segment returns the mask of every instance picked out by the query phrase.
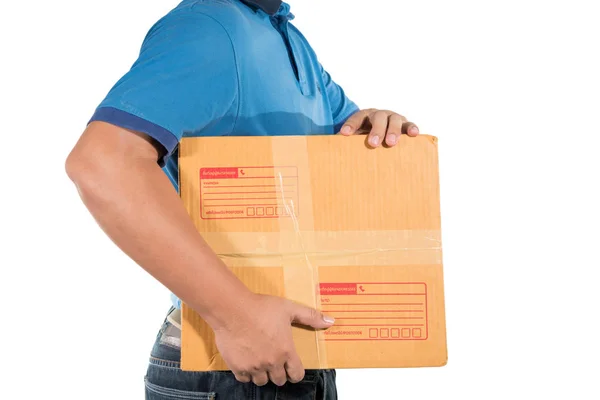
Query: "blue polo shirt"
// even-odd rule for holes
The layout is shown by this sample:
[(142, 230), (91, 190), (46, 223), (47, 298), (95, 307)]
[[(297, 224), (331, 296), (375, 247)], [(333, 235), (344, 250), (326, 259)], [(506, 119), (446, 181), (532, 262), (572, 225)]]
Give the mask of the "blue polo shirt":
[(358, 109), (320, 64), (314, 51), (299, 30), (290, 23), (293, 18), (289, 5), (277, 0), (248, 1), (230, 0), (185, 0), (150, 29), (142, 45), (139, 56), (131, 68), (113, 87), (94, 113), (91, 121), (102, 121), (147, 134), (165, 148), (164, 156), (159, 162), (177, 190), (177, 144), (183, 136), (229, 136), (334, 134), (340, 130), (342, 124)]

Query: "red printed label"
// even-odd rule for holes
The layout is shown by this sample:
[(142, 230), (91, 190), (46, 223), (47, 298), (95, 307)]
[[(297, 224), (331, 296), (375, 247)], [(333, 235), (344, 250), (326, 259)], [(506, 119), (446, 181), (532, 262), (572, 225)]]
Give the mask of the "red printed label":
[(322, 311), (336, 319), (335, 325), (323, 332), (324, 340), (332, 341), (347, 340), (424, 340), (428, 339), (427, 285), (423, 283), (379, 283), (365, 282), (363, 283), (320, 283), (320, 290)]
[(216, 167), (214, 168), (201, 168), (200, 173), (200, 206), (202, 219), (236, 219), (259, 218), (279, 218), (299, 215), (298, 172), (297, 167)]
[(201, 179), (211, 179), (238, 178), (239, 176), (238, 172), (238, 168), (201, 168), (200, 173)]
[(356, 294), (357, 285), (352, 283), (321, 283), (320, 286), (320, 295), (349, 295)]

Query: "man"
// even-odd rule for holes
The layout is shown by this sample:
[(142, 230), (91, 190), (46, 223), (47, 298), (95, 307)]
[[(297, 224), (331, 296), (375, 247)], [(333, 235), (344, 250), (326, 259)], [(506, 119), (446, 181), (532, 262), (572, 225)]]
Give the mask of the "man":
[(232, 373), (193, 373), (180, 371), (178, 311), (180, 303), (177, 299), (157, 338), (146, 379), (146, 399), (315, 399), (336, 399), (335, 371), (305, 371), (294, 348), (291, 331), (292, 322), (320, 329), (327, 329), (334, 321), (315, 310), (279, 298), (253, 294), (232, 274), (201, 238), (187, 214), (173, 186), (177, 189), (177, 145), (182, 136), (325, 134), (340, 133), (346, 135), (368, 132), (370, 146), (395, 145), (400, 134), (418, 135), (418, 128), (396, 113), (371, 109), (360, 111), (322, 67), (307, 41), (289, 21), (293, 18), (288, 5), (278, 0), (185, 0), (151, 28), (145, 39), (138, 59), (127, 74), (120, 79), (100, 105), (66, 162), (67, 173), (76, 185), (85, 204), (103, 229), (123, 251), (202, 316), (215, 332), (218, 347)]

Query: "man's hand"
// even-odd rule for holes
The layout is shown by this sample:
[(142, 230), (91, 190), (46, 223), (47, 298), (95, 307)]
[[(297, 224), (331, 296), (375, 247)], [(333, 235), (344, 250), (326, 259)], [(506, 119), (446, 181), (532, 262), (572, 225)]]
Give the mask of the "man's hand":
[(254, 295), (248, 304), (247, 313), (244, 317), (232, 322), (228, 326), (215, 329), (216, 341), (217, 346), (225, 361), (240, 382), (253, 382), (259, 386), (265, 385), (269, 380), (280, 386), (285, 384), (288, 380), (293, 383), (297, 383), (303, 379), (305, 371), (300, 359), (296, 352), (292, 337), (291, 323), (299, 324), (317, 329), (329, 328), (334, 322), (332, 318), (323, 315), (315, 310), (278, 297), (259, 295)]
[(389, 146), (395, 146), (401, 134), (406, 134), (413, 137), (419, 135), (419, 129), (414, 123), (410, 122), (403, 116), (391, 111), (372, 109), (358, 111), (348, 119), (342, 128), (340, 134), (347, 136), (355, 134), (369, 134), (368, 143), (374, 148), (378, 147), (384, 143)]

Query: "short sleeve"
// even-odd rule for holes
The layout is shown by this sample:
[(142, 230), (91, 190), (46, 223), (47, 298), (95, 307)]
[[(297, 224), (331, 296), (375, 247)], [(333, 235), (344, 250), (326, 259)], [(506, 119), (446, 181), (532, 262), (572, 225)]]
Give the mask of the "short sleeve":
[[(224, 27), (214, 18), (190, 9), (166, 16), (154, 25), (145, 38), (138, 58), (131, 68), (114, 86), (98, 107), (90, 121), (102, 121), (147, 134), (163, 146), (166, 151), (165, 157), (171, 155), (182, 137), (187, 134), (201, 135), (203, 130), (230, 114), (232, 123), (237, 112), (237, 71), (234, 50), (228, 34)], [(159, 162), (164, 165), (164, 159)]]
[(357, 105), (347, 97), (342, 87), (335, 83), (328, 72), (321, 66), (321, 71), (323, 80), (333, 116), (334, 132), (339, 132), (347, 119), (358, 111), (360, 110)]

